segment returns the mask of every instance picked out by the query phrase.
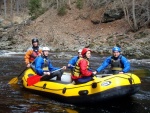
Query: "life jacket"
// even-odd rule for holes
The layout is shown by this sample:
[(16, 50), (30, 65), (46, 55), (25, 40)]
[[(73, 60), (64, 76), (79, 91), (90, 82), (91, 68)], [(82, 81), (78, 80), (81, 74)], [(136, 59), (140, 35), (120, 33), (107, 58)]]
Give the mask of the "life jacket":
[(42, 67), (42, 68), (44, 71), (48, 71), (48, 67), (49, 61), (46, 57), (45, 59), (44, 56), (42, 56), (44, 61), (44, 63)]
[(111, 70), (115, 71), (119, 71), (123, 70), (124, 67), (122, 63), (121, 64), (121, 60), (122, 56), (119, 56), (116, 60), (115, 57), (112, 56), (111, 59)]
[(33, 62), (36, 57), (39, 56), (40, 53), (38, 48), (33, 48), (33, 51), (31, 55), (30, 56), (29, 61), (32, 62)]
[[(82, 75), (80, 71), (79, 63), (82, 59), (83, 61), (83, 58), (79, 58), (79, 60), (77, 61), (73, 71), (73, 77), (76, 78), (81, 78)], [(89, 61), (87, 60), (88, 63), (87, 68), (88, 70), (89, 66)], [(86, 60), (85, 58), (84, 60)]]

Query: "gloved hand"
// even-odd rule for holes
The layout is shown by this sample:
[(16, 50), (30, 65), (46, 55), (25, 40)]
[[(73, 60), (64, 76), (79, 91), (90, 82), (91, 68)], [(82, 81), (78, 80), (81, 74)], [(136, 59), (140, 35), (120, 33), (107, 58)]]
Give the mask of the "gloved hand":
[(93, 78), (94, 76), (97, 77), (95, 73), (93, 71), (92, 76)]
[(44, 75), (50, 75), (50, 72), (44, 72)]
[(96, 77), (97, 71), (94, 71), (93, 73), (92, 71), (93, 75), (95, 75)]
[(28, 68), (32, 66), (31, 65), (29, 62), (27, 65)]

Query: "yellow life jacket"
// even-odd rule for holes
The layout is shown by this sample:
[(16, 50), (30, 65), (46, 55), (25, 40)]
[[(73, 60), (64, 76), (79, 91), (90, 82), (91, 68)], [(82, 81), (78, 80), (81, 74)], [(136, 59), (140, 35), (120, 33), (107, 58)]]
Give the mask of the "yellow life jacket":
[(78, 77), (82, 76), (79, 65), (78, 65), (80, 61), (84, 59), (85, 60), (88, 62), (87, 69), (89, 68), (89, 61), (83, 58), (79, 58), (78, 61), (77, 61), (73, 71), (73, 76), (77, 77), (75, 78), (80, 78)]
[(48, 67), (48, 60), (44, 58), (44, 62), (43, 69), (44, 71), (48, 71), (49, 70)]

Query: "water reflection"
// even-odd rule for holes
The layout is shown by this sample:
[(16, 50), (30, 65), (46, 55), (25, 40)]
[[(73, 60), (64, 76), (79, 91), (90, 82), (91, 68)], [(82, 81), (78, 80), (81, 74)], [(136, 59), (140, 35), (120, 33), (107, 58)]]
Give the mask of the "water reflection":
[[(45, 113), (149, 113), (150, 111), (150, 107), (149, 109), (150, 103), (150, 72), (149, 68), (145, 65), (140, 67), (133, 63), (131, 64), (132, 68), (131, 67), (131, 72), (137, 75), (141, 78), (142, 85), (141, 86), (141, 90), (137, 93), (129, 98), (125, 99), (117, 100), (115, 102), (105, 103), (96, 104), (92, 106), (76, 106), (64, 103), (61, 103), (50, 98), (35, 94), (32, 93), (23, 89), (20, 80), (18, 84), (10, 85), (6, 84), (14, 77), (16, 77), (24, 70), (25, 66), (23, 59), (23, 55), (19, 56), (19, 57), (16, 55), (12, 57), (0, 57), (1, 66), (0, 71), (0, 78), (1, 76), (0, 83), (0, 112), (3, 113), (42, 113), (40, 112)], [(65, 57), (61, 58), (51, 57), (56, 54), (54, 54), (53, 52), (50, 57), (54, 66), (58, 66), (60, 67), (64, 65), (67, 65), (69, 58), (65, 58)], [(93, 69), (96, 69), (102, 62), (105, 58), (104, 56), (100, 56), (96, 54), (94, 54), (91, 59), (91, 65)], [(75, 55), (75, 53), (66, 53), (70, 55)], [(18, 79), (21, 80), (21, 77)]]

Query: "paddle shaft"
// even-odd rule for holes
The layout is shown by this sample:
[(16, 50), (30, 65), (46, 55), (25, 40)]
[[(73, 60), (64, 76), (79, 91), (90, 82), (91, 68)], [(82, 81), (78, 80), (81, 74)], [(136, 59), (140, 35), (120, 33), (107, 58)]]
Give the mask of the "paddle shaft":
[[(16, 77), (11, 79), (8, 83), (9, 84), (16, 84), (18, 82), (18, 78), (22, 75), (27, 68), (27, 67)], [(37, 57), (36, 57), (32, 63), (31, 64), (34, 62)]]
[(60, 69), (55, 70), (50, 73), (52, 73), (56, 72), (63, 69), (64, 68), (60, 68)]
[(26, 66), (26, 68), (16, 77), (20, 77), (27, 68)]
[[(23, 73), (28, 67), (27, 67), (20, 73), (21, 74), (16, 77), (20, 77)], [(32, 64), (35, 60), (37, 57), (36, 57), (32, 63), (29, 65), (33, 65)]]
[(74, 68), (75, 66), (74, 67), (71, 63), (70, 66)]
[[(50, 73), (50, 74), (58, 71), (64, 69), (62, 68), (55, 70), (51, 72)], [(44, 74), (42, 77), (45, 76)], [(48, 72), (49, 72), (49, 71), (48, 70)]]

